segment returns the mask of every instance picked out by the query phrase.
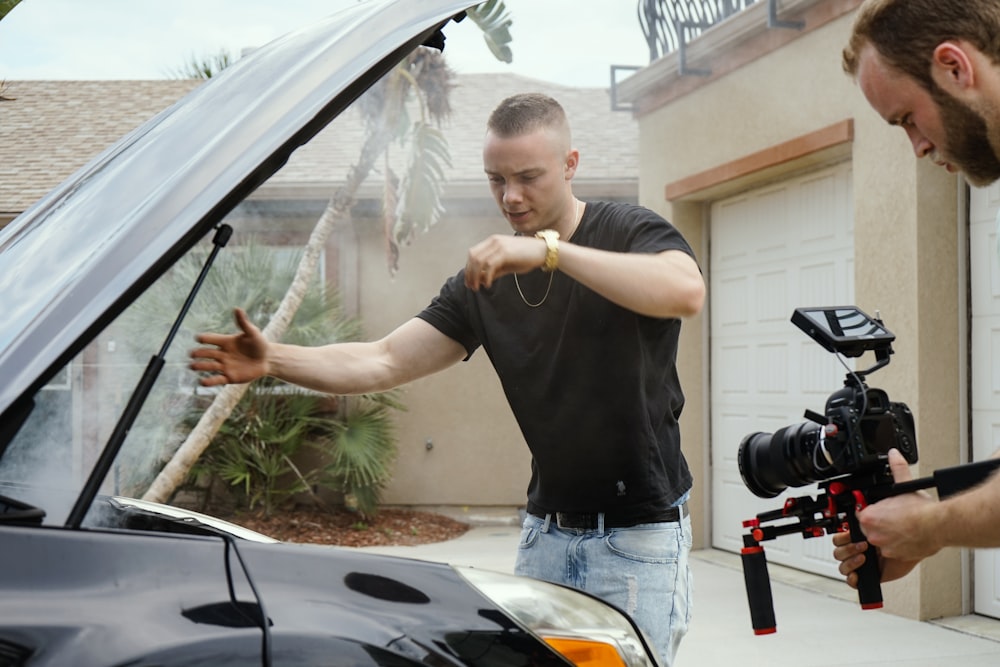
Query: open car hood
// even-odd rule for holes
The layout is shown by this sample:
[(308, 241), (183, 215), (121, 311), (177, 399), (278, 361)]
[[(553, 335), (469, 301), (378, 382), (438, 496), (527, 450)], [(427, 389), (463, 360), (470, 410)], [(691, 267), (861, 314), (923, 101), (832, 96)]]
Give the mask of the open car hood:
[(281, 168), (296, 148), (309, 140), (411, 50), (424, 43), (441, 45), (439, 29), (474, 3), (464, 0), (367, 0), (304, 29), (287, 35), (249, 54), (114, 144), (0, 231), (0, 379), (0, 431), (11, 428), (13, 405), (29, 397), (137, 296), (254, 189)]

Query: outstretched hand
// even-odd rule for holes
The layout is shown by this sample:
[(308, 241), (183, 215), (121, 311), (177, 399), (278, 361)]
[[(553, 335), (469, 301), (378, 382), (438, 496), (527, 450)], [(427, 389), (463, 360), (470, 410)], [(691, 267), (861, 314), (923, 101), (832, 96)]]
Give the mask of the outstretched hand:
[(203, 345), (213, 347), (200, 347), (191, 351), (192, 361), (189, 368), (208, 374), (200, 379), (201, 386), (216, 386), (230, 383), (237, 384), (249, 382), (268, 374), (268, 342), (259, 329), (251, 322), (243, 309), (237, 307), (234, 311), (235, 322), (242, 332), (234, 334), (201, 333), (195, 339)]

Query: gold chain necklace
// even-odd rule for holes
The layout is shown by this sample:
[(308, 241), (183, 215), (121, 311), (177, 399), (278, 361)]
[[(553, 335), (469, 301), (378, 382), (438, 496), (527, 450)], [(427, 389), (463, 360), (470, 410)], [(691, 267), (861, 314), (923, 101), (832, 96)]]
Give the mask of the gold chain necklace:
[[(514, 274), (514, 280), (517, 291), (524, 304), (532, 308), (536, 308), (542, 305), (546, 300), (550, 292), (555, 272), (554, 270), (549, 274), (550, 276), (546, 290), (541, 300), (536, 303), (529, 302), (525, 297), (520, 287), (517, 274)], [(580, 211), (582, 202), (577, 201), (574, 208), (576, 222), (579, 223), (581, 216)]]
[(555, 274), (555, 270), (549, 274), (550, 276), (546, 290), (541, 300), (536, 303), (529, 302), (525, 297), (520, 287), (516, 272), (514, 275), (514, 279), (517, 290), (523, 302), (529, 307), (534, 308), (541, 306), (547, 298), (552, 285), (553, 278)]

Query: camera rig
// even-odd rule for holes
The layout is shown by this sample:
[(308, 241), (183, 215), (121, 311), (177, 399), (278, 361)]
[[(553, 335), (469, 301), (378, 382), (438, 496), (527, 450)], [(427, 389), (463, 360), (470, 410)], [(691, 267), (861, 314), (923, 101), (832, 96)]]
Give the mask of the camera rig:
[[(888, 449), (897, 448), (911, 465), (918, 460), (912, 415), (906, 405), (889, 401), (884, 391), (866, 387), (865, 377), (889, 363), (895, 336), (886, 329), (879, 317), (872, 318), (853, 306), (822, 308), (797, 308), (790, 320), (828, 351), (855, 358), (873, 350), (877, 363), (865, 370), (848, 372), (844, 388), (830, 395), (825, 416), (806, 409), (805, 416), (810, 422), (784, 428), (773, 434), (753, 433), (740, 442), (739, 467), (746, 486), (758, 497), (775, 497), (789, 486), (801, 486), (817, 481), (819, 492), (816, 496), (788, 497), (781, 508), (760, 513), (742, 524), (749, 532), (743, 536), (742, 563), (753, 631), (759, 635), (776, 632), (772, 594), (762, 542), (798, 532), (807, 539), (849, 530), (853, 542), (865, 541), (856, 514), (867, 506), (888, 497), (934, 487), (941, 499), (984, 481), (1000, 464), (999, 458), (937, 470), (931, 477), (895, 484), (887, 460)], [(863, 609), (881, 608), (883, 602), (878, 558), (867, 558), (857, 572), (859, 602)]]

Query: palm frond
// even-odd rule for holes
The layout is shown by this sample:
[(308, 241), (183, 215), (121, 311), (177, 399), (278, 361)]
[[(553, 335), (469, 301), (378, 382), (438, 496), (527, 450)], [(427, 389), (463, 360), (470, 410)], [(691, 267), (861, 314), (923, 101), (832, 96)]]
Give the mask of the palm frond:
[(418, 232), (424, 232), (439, 221), (445, 210), (441, 202), (446, 168), (452, 166), (446, 138), (440, 130), (426, 123), (416, 123), (411, 131), (407, 168), (399, 184), (392, 238), (398, 244), (408, 244)]
[(507, 63), (511, 63), (513, 59), (512, 49), (508, 46), (512, 40), (510, 29), (512, 23), (503, 0), (490, 0), (468, 10), (467, 15), (483, 32), (484, 39), (489, 49), (498, 60)]
[[(230, 248), (219, 257), (213, 270), (209, 273), (194, 305), (182, 325), (182, 336), (190, 340), (197, 331), (233, 331), (232, 307), (242, 307), (259, 327), (265, 327), (279, 306), (285, 288), (293, 279), (302, 251), (298, 248), (279, 250), (261, 245), (250, 237), (245, 245)], [(151, 330), (168, 330), (196, 279), (208, 251), (201, 248), (188, 254), (170, 269), (169, 275), (155, 284), (133, 307), (123, 325), (128, 333), (124, 341), (142, 356), (150, 354), (149, 343), (143, 332)], [(285, 338), (288, 343), (310, 345), (360, 339), (362, 331), (358, 319), (347, 314), (337, 290), (322, 285), (318, 277), (306, 293)], [(183, 346), (174, 346), (169, 353), (170, 360), (177, 362), (187, 353)]]
[(450, 116), (451, 111), (450, 100), (451, 91), (455, 88), (455, 73), (448, 65), (442, 53), (436, 49), (425, 47), (420, 47), (414, 52), (409, 69), (414, 79), (427, 114), (430, 119), (439, 125)]
[(394, 426), (389, 410), (382, 405), (362, 400), (342, 414), (339, 433), (324, 445), (331, 459), (324, 472), (346, 493), (352, 494), (359, 500), (359, 509), (366, 514), (371, 514), (375, 511), (381, 490), (389, 479), (391, 468), (396, 452)]
[(221, 49), (217, 54), (201, 58), (192, 56), (190, 60), (182, 66), (168, 73), (171, 78), (178, 79), (209, 79), (215, 76), (232, 64), (235, 60), (226, 49)]
[(0, 0), (0, 19), (3, 19), (21, 0)]

